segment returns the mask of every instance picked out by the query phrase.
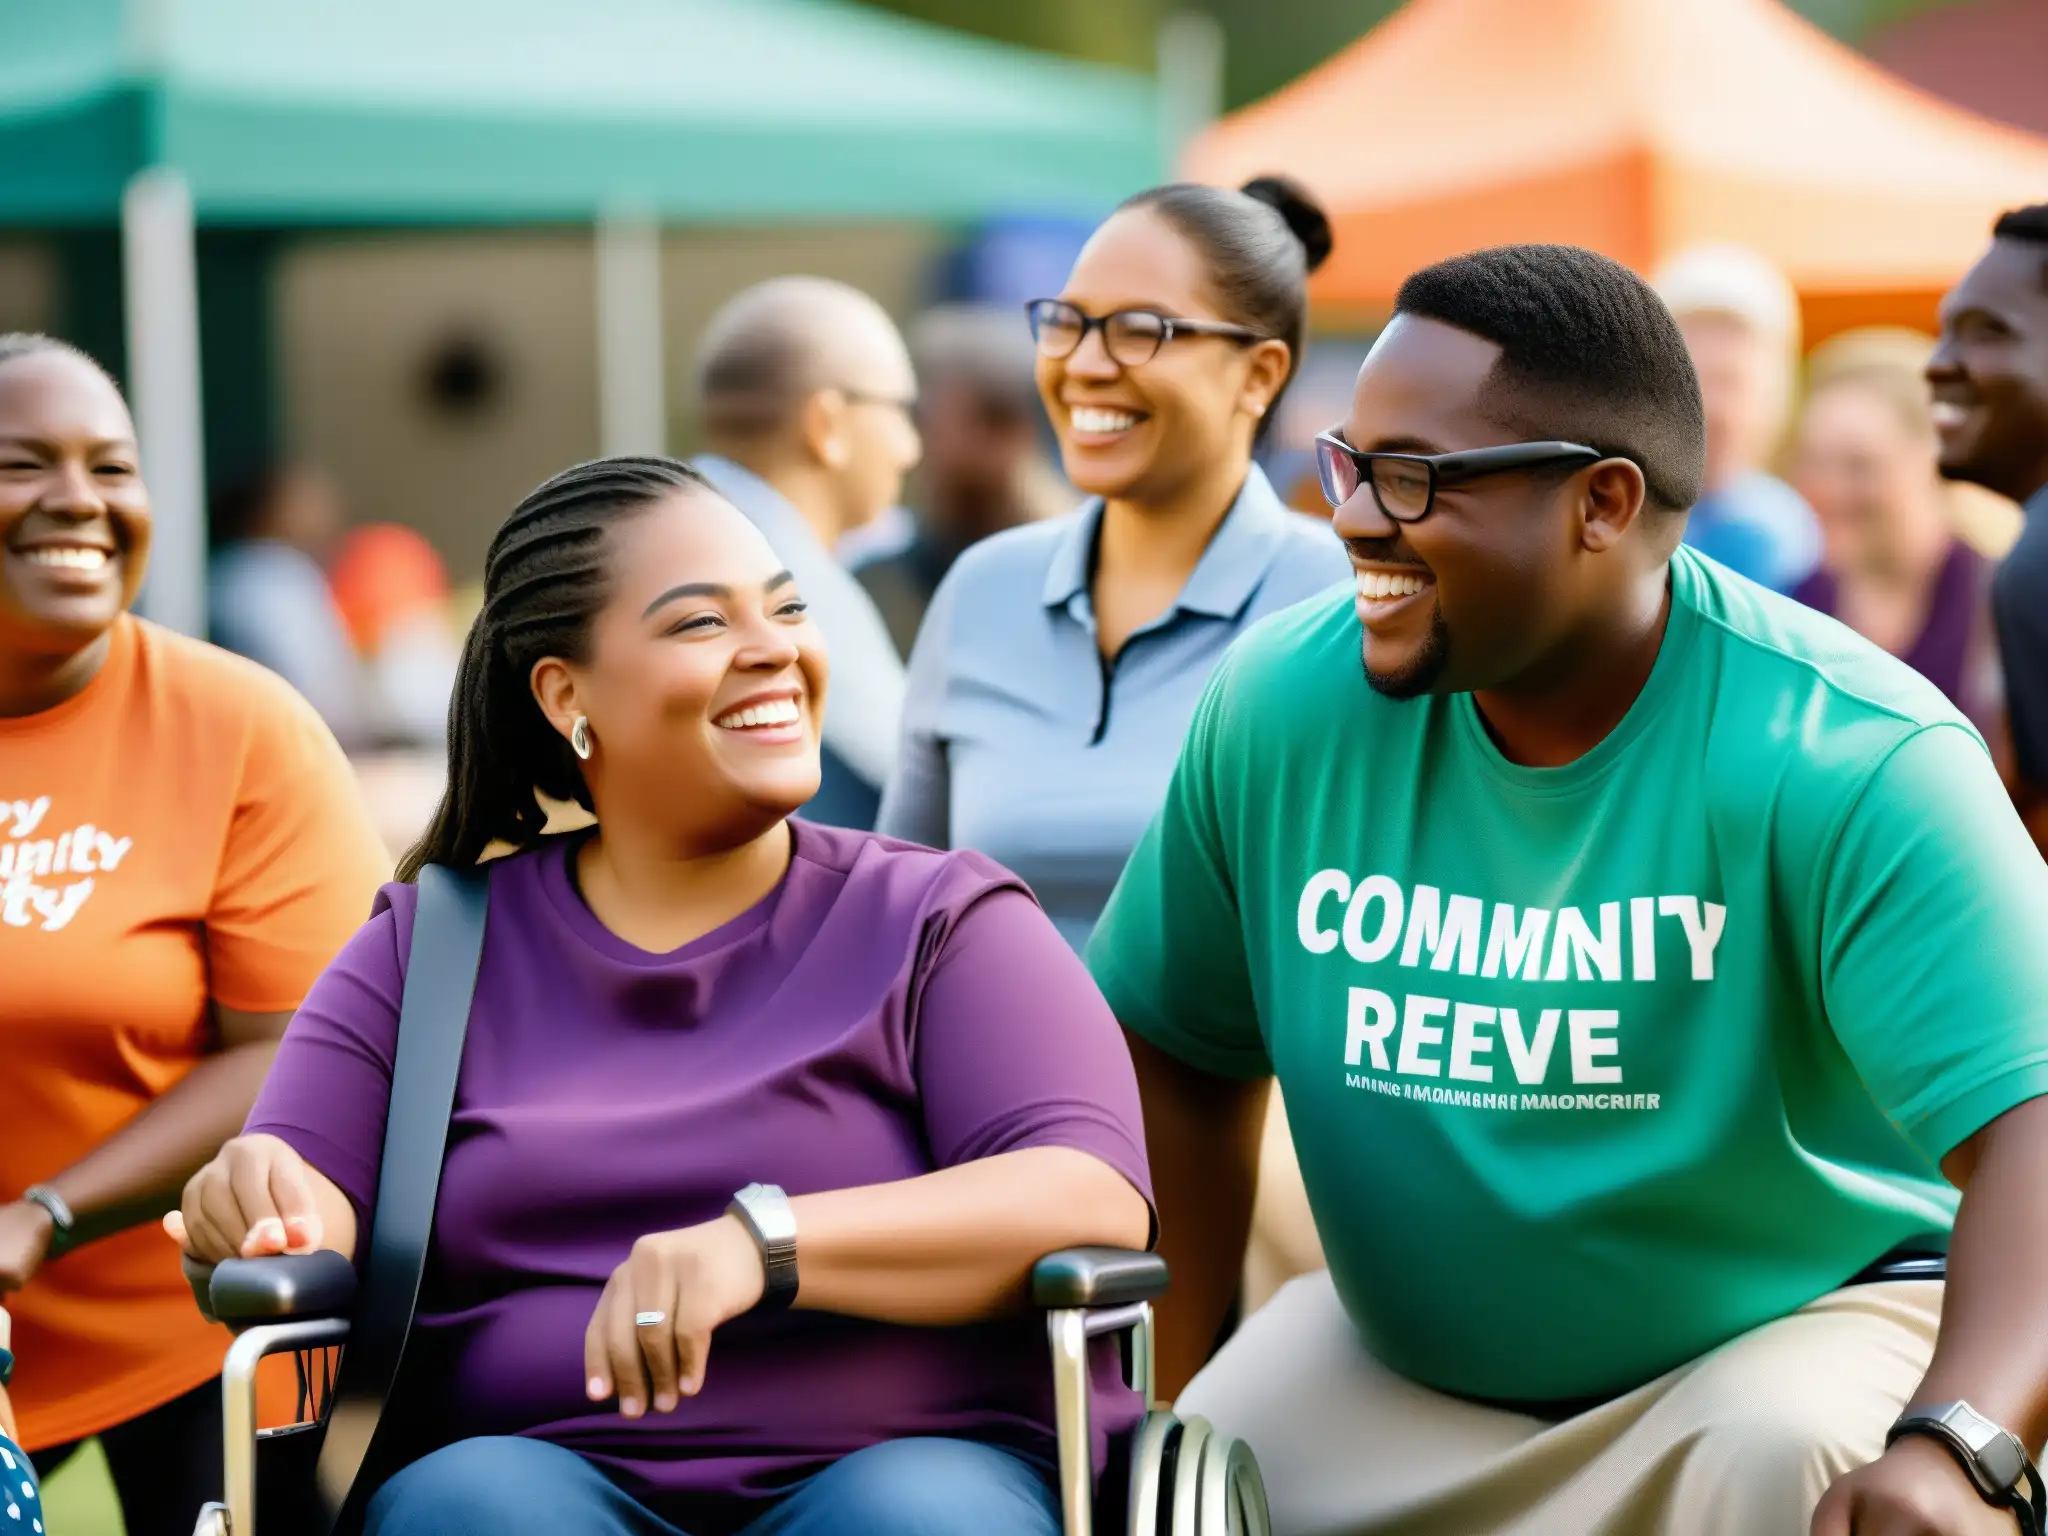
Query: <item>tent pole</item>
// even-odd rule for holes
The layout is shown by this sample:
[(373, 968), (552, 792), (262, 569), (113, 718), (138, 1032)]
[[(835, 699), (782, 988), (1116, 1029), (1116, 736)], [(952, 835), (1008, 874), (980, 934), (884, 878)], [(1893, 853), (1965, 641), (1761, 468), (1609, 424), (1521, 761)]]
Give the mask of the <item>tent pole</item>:
[(144, 610), (153, 620), (185, 634), (203, 636), (206, 631), (206, 525), (195, 220), (189, 189), (175, 169), (154, 166), (131, 177), (122, 196), (122, 252), (130, 397), (155, 518)]
[(665, 454), (668, 436), (661, 280), (661, 228), (654, 219), (616, 213), (600, 219), (595, 228), (598, 389), (602, 452), (607, 456)]
[(1225, 37), (1220, 23), (1204, 12), (1183, 9), (1171, 12), (1163, 20), (1156, 36), (1156, 59), (1163, 153), (1170, 174), (1177, 171), (1189, 143), (1220, 116), (1224, 93)]

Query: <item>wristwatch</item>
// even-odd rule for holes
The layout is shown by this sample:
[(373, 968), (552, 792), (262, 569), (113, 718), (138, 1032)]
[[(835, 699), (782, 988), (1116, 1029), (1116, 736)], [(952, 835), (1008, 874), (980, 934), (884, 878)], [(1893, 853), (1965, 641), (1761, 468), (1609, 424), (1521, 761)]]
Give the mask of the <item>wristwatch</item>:
[(1938, 1441), (1957, 1460), (1985, 1502), (2013, 1512), (2025, 1536), (2042, 1536), (2048, 1513), (2041, 1476), (2019, 1440), (2002, 1427), (1974, 1410), (1967, 1402), (1958, 1400), (1905, 1414), (1894, 1423), (1887, 1435), (1887, 1447), (1912, 1434)]
[(49, 1186), (38, 1184), (24, 1190), (21, 1199), (41, 1207), (51, 1216), (53, 1231), (48, 1247), (48, 1256), (53, 1258), (60, 1255), (69, 1248), (74, 1233), (75, 1217), (69, 1205), (57, 1191)]
[(782, 1188), (754, 1182), (736, 1193), (727, 1210), (745, 1225), (760, 1248), (765, 1272), (764, 1292), (754, 1311), (775, 1311), (787, 1308), (797, 1295), (796, 1225), (793, 1210)]

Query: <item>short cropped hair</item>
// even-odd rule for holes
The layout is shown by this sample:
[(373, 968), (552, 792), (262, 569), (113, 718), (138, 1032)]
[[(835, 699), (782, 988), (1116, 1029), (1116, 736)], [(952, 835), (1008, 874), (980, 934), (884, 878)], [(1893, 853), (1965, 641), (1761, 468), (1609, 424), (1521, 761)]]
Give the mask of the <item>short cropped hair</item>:
[(2048, 202), (2013, 209), (2002, 214), (1994, 226), (1994, 237), (2048, 245)]
[(64, 339), (34, 332), (9, 332), (0, 335), (0, 364), (35, 355), (56, 354), (66, 356), (87, 365), (113, 385), (119, 393), (119, 388), (103, 365), (84, 350)]
[(2048, 203), (2024, 206), (2004, 213), (1994, 225), (1994, 238), (2022, 242), (2033, 248), (2041, 257), (2040, 286), (2048, 292)]
[(1704, 477), (1705, 423), (1698, 379), (1678, 323), (1646, 281), (1609, 258), (1575, 246), (1524, 244), (1486, 249), (1446, 260), (1412, 274), (1398, 292), (1395, 312), (1450, 325), (1494, 343), (1502, 350), (1480, 404), (1490, 417), (1531, 439), (1579, 442), (1636, 463), (1644, 474), (1649, 500), (1664, 512), (1684, 512), (1700, 497)]
[(710, 320), (700, 343), (696, 366), (696, 394), (703, 421), (712, 434), (752, 435), (786, 426), (813, 391), (851, 386), (854, 360), (883, 337), (900, 350), (901, 342), (886, 311), (869, 295), (840, 281), (808, 275), (787, 275), (764, 280), (728, 300)]

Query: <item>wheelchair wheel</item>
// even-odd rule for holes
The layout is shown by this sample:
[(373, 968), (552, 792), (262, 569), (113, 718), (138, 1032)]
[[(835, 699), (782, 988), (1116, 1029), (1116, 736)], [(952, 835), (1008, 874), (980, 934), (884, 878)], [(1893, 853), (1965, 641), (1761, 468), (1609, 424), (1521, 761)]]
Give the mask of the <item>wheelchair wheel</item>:
[(1204, 1474), (1204, 1453), (1214, 1433), (1208, 1420), (1195, 1416), (1182, 1421), (1172, 1484), (1170, 1519), (1170, 1536), (1203, 1536), (1201, 1517), (1206, 1485)]
[(1159, 1536), (1168, 1530), (1160, 1516), (1171, 1500), (1163, 1496), (1164, 1486), (1172, 1476), (1172, 1453), (1177, 1450), (1180, 1422), (1169, 1412), (1154, 1410), (1147, 1413), (1134, 1436), (1129, 1461), (1128, 1536)]
[(1219, 1433), (1205, 1420), (1195, 1416), (1184, 1422), (1167, 1412), (1153, 1411), (1141, 1424), (1132, 1447), (1127, 1536), (1270, 1536), (1270, 1519), (1263, 1481), (1249, 1446)]
[(1250, 1447), (1242, 1441), (1212, 1433), (1205, 1451), (1201, 1520), (1199, 1527), (1201, 1536), (1270, 1536), (1270, 1515), (1263, 1480)]

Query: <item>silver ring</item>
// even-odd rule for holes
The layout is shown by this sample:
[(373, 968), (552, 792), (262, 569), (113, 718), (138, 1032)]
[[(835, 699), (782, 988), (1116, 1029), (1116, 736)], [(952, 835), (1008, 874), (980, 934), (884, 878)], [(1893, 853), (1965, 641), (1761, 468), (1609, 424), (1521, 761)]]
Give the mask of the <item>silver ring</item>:
[(666, 1312), (656, 1310), (636, 1313), (634, 1321), (636, 1326), (643, 1328), (659, 1326), (667, 1320)]

